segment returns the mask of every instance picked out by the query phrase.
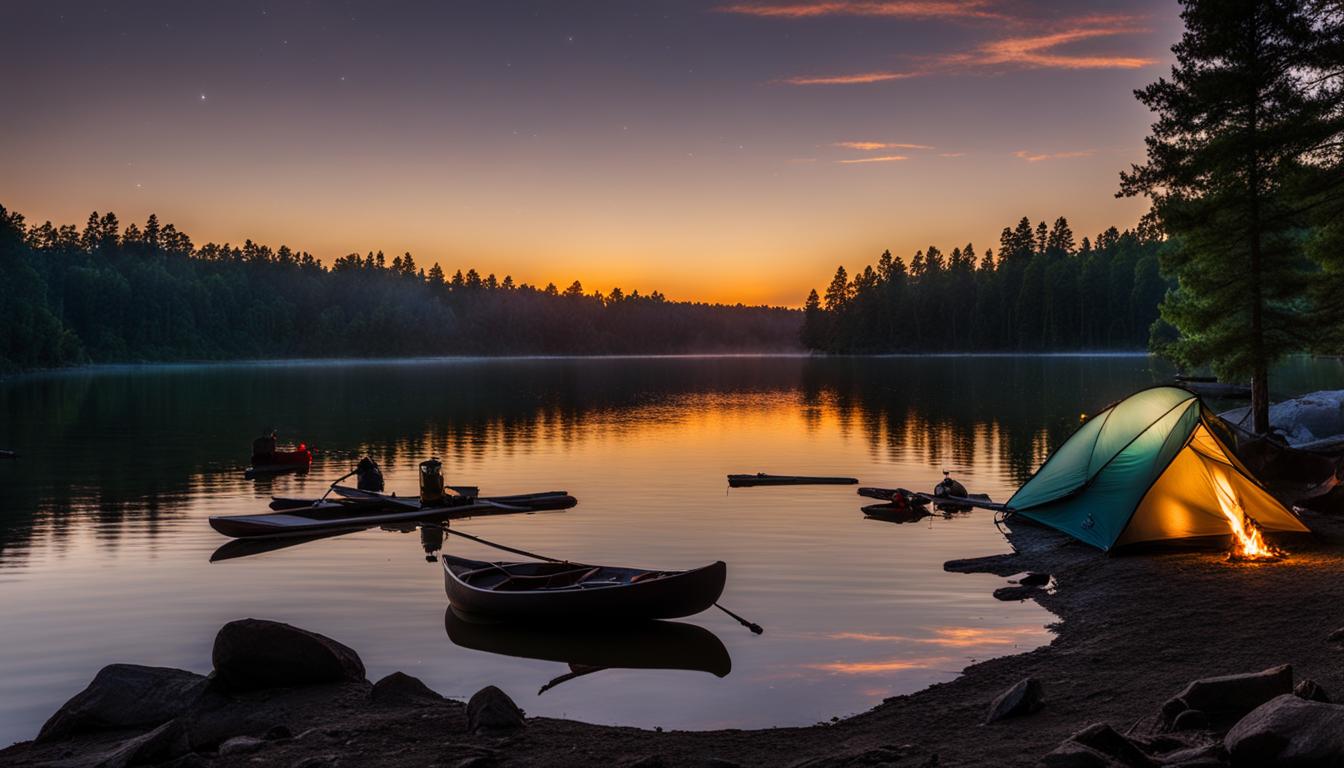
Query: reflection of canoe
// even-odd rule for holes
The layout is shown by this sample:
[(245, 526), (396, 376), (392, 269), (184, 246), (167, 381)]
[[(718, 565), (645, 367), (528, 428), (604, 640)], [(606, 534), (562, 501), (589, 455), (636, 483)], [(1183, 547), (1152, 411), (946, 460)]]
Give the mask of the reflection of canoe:
[(650, 621), (616, 625), (564, 624), (555, 626), (492, 622), (461, 614), (451, 606), (445, 613), (445, 629), (450, 640), (460, 647), (507, 656), (557, 662), (582, 667), (703, 671), (722, 678), (731, 672), (731, 657), (720, 639), (710, 631), (694, 624), (665, 621)]
[(933, 515), (926, 507), (916, 506), (903, 506), (891, 504), (874, 504), (862, 507), (863, 514), (869, 518), (896, 523), (903, 523), (916, 522)]
[(210, 556), (210, 562), (217, 562), (271, 552), (321, 539), (333, 537), (355, 532), (363, 529), (348, 529), (319, 533), (308, 536), (248, 538), (231, 540), (217, 548)]
[(726, 564), (721, 561), (696, 569), (683, 571), (661, 571), (561, 562), (494, 563), (443, 555), (445, 590), (452, 605), (462, 612), (519, 621), (584, 620), (623, 621), (682, 617), (696, 614), (712, 606), (722, 593), (726, 579)]
[[(456, 506), (421, 508), (417, 502), (410, 506), (387, 507), (382, 505), (360, 505), (330, 504), (275, 513), (209, 517), (209, 523), (218, 533), (237, 538), (307, 536), (324, 532), (358, 530), (367, 528), (459, 519), (470, 517), (533, 511), (537, 509), (556, 509), (561, 500), (548, 496), (538, 501), (536, 507), (517, 503), (505, 504), (485, 500)], [(564, 496), (569, 507), (575, 505), (572, 497)]]
[(727, 476), (730, 487), (742, 487), (784, 485), (851, 485), (859, 482), (856, 478), (842, 477), (769, 475), (764, 473), (754, 474), (731, 474)]

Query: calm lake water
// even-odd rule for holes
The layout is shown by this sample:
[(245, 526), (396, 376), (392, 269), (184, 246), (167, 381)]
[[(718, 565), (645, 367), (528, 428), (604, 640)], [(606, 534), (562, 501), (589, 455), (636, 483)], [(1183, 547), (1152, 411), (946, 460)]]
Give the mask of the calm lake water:
[[(1007, 551), (989, 512), (900, 525), (863, 518), (853, 487), (726, 488), (726, 472), (758, 472), (856, 475), (866, 484), (930, 489), (949, 468), (970, 488), (1003, 500), (1086, 413), (1171, 374), (1165, 365), (1141, 356), (1071, 357), (522, 359), (147, 367), (84, 370), (0, 380), (0, 446), (20, 450), (21, 459), (0, 463), (0, 741), (31, 738), (46, 716), (110, 661), (207, 669), (214, 632), (227, 620), (249, 616), (285, 621), (332, 636), (359, 651), (373, 679), (399, 669), (456, 698), (497, 683), (531, 714), (663, 728), (753, 727), (806, 724), (862, 711), (887, 698), (951, 679), (971, 662), (1047, 644), (1052, 617), (1033, 603), (998, 603), (989, 595), (1003, 579), (943, 572), (943, 561)], [(587, 561), (682, 569), (721, 559), (730, 565), (724, 604), (766, 626), (756, 637), (714, 610), (647, 637), (521, 634), (499, 628), (462, 626), (448, 620), (440, 566), (426, 563), (416, 535), (371, 530), (214, 564), (209, 557), (226, 540), (207, 527), (208, 515), (259, 512), (272, 494), (315, 496), (366, 452), (382, 463), (390, 490), (413, 494), (417, 462), (441, 456), (449, 481), (496, 494), (563, 488), (580, 499), (570, 511), (463, 521), (460, 529), (521, 548)], [(320, 451), (310, 476), (247, 481), (242, 476), (254, 435), (270, 425)], [(1341, 386), (1340, 363), (1297, 360), (1275, 379), (1280, 395)], [(538, 689), (572, 671), (567, 661), (618, 666)], [(495, 551), (450, 538), (450, 552), (493, 558)], [(633, 646), (654, 669), (619, 669)]]

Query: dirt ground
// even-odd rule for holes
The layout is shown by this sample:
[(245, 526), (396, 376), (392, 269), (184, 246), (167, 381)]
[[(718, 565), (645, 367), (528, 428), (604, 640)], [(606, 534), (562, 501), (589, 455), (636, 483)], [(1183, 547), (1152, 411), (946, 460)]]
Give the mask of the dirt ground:
[[(1058, 585), (1053, 592), (1038, 590), (1034, 598), (1060, 618), (1053, 643), (1035, 651), (976, 664), (954, 681), (889, 700), (866, 713), (830, 725), (753, 731), (655, 732), (536, 717), (511, 736), (496, 738), (466, 734), (463, 706), (456, 702), (409, 709), (368, 708), (342, 701), (324, 708), (311, 702), (296, 720), (322, 726), (303, 738), (275, 742), (258, 752), (217, 758), (202, 756), (182, 765), (245, 766), (703, 766), (882, 765), (905, 766), (1030, 766), (1072, 733), (1093, 722), (1107, 722), (1121, 731), (1148, 717), (1191, 679), (1219, 674), (1255, 671), (1286, 663), (1339, 698), (1344, 692), (1344, 648), (1325, 639), (1344, 624), (1344, 520), (1307, 513), (1304, 518), (1316, 535), (1289, 542), (1290, 558), (1268, 564), (1234, 564), (1215, 552), (1175, 552), (1110, 557), (1050, 530), (1020, 525), (1009, 535), (1017, 554), (948, 563), (949, 570), (991, 572), (1005, 577), (1027, 570), (1052, 573)], [(1030, 675), (1043, 683), (1046, 706), (1035, 715), (982, 726), (988, 703), (1008, 686)], [(114, 736), (110, 734), (77, 742), (39, 747), (24, 743), (0, 752), (0, 766), (75, 763)]]

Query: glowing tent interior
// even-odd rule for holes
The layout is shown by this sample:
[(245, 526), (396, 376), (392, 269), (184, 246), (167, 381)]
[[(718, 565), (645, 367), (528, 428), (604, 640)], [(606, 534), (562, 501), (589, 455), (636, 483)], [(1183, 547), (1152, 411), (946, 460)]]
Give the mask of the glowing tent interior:
[(1300, 520), (1256, 481), (1214, 429), (1214, 416), (1193, 393), (1174, 387), (1154, 387), (1134, 394), (1087, 420), (1004, 505), (1012, 513), (1057, 529), (1105, 551), (1132, 544), (1235, 535), (1250, 552), (1247, 539), (1259, 539), (1259, 532), (1310, 532)]

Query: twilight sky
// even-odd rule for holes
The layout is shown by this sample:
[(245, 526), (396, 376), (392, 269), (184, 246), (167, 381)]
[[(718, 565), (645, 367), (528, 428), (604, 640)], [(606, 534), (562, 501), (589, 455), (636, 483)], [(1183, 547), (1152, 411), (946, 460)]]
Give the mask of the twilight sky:
[(517, 281), (661, 290), (673, 298), (799, 305), (810, 287), (824, 287), (837, 264), (860, 268), (888, 248), (905, 257), (930, 244), (996, 246), (999, 229), (1021, 218), (1068, 217), (1079, 236), (1136, 222), (1146, 202), (1113, 199), (1119, 170), (1142, 158), (1149, 116), (1130, 92), (1165, 72), (1180, 28), (1176, 3), (1007, 0), (669, 0), (423, 2), (78, 2), (14, 0), (0, 15), (0, 203), (39, 222), (83, 223), (90, 210), (115, 211), (125, 224), (156, 212), (198, 243), (252, 240), (310, 251), (325, 261), (351, 251), (412, 252), (420, 263), (513, 275)]

